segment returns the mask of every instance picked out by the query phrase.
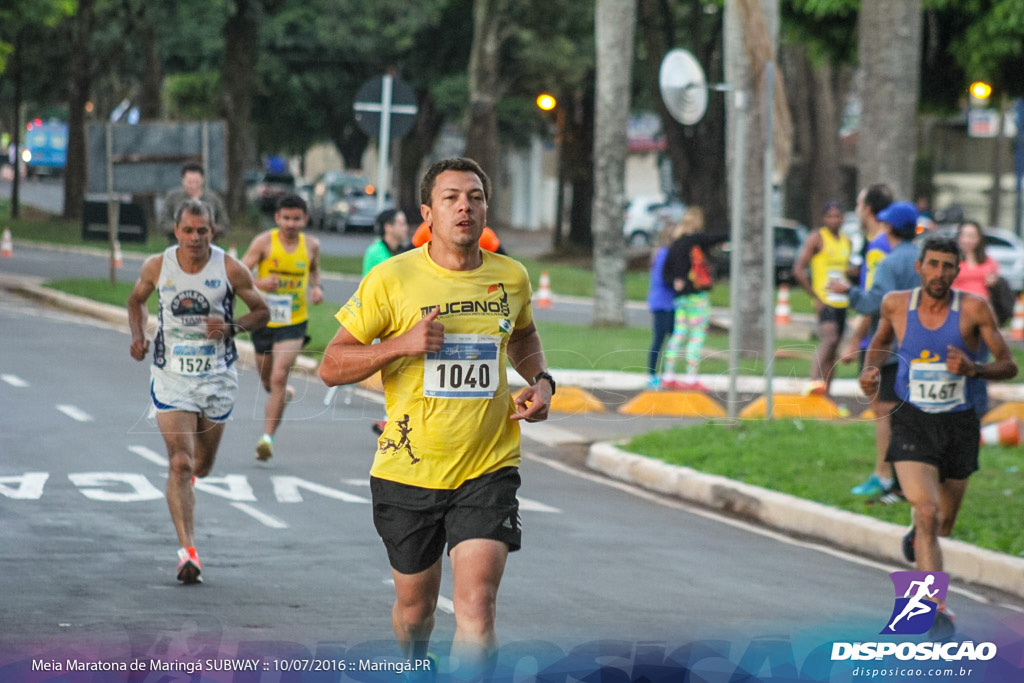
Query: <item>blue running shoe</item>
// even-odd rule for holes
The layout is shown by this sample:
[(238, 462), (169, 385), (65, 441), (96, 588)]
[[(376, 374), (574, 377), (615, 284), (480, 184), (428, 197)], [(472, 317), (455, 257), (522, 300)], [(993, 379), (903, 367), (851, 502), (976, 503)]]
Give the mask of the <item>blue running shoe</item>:
[(851, 489), (851, 494), (859, 496), (872, 497), (878, 496), (886, 492), (886, 488), (882, 484), (877, 475), (873, 474), (864, 482), (856, 486)]

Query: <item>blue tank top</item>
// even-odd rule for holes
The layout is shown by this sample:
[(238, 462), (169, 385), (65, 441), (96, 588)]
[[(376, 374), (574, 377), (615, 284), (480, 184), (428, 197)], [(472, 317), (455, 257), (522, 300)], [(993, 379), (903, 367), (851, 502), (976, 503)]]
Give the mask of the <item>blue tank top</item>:
[(952, 301), (945, 320), (937, 330), (926, 329), (920, 322), (917, 309), (921, 293), (920, 288), (914, 288), (908, 302), (907, 323), (904, 337), (899, 346), (898, 363), (895, 391), (899, 397), (925, 412), (940, 413), (964, 411), (972, 408), (970, 392), (975, 389), (974, 383), (968, 382), (966, 376), (950, 374), (946, 369), (947, 345), (959, 348), (969, 359), (976, 360), (976, 354), (966, 348), (960, 329), (960, 291), (952, 289)]

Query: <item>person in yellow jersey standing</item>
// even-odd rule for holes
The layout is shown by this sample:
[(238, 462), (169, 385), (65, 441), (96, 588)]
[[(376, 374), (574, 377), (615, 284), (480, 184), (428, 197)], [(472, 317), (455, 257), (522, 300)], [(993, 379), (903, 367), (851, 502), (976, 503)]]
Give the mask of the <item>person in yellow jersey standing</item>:
[(299, 195), (289, 194), (280, 198), (274, 217), (276, 228), (261, 233), (254, 239), (242, 260), (248, 268), (256, 270), (255, 284), (262, 292), (271, 312), (271, 319), (267, 326), (252, 333), (252, 340), (262, 384), (268, 393), (265, 411), (264, 432), (256, 445), (256, 458), (261, 461), (269, 460), (273, 454), (274, 437), (282, 419), (286, 403), (294, 397), (294, 390), (288, 383), (290, 372), (303, 346), (307, 342), (308, 304), (320, 304), (323, 299), (319, 266), (319, 240), (302, 232), (308, 221), (307, 204)]
[[(370, 272), (336, 317), (342, 326), (326, 350), (319, 374), (328, 386), (353, 383), (381, 371), (389, 422), (380, 438), (371, 471), (374, 523), (386, 549), (393, 572), (396, 596), (392, 611), (392, 624), (403, 654), (413, 660), (426, 656), (441, 580), (443, 555), (446, 544), (452, 565), (456, 628), (451, 649), (458, 677), (485, 678), (498, 648), (495, 627), (496, 597), (509, 552), (520, 549), (522, 535), (516, 493), (520, 483), (520, 421), (546, 420), (555, 382), (547, 370), (541, 341), (533, 321), (529, 277), (522, 265), (510, 258), (482, 250), (478, 242), (487, 220), (490, 181), (475, 160), (457, 158), (440, 161), (430, 167), (421, 182), (421, 216), (431, 226), (433, 239), (427, 244), (384, 261)], [(529, 384), (513, 398), (506, 374), (506, 360)]]
[(834, 375), (838, 348), (844, 334), (849, 300), (847, 294), (830, 291), (829, 284), (843, 280), (849, 266), (852, 249), (850, 239), (841, 232), (843, 213), (841, 203), (834, 201), (826, 202), (822, 227), (810, 235), (805, 242), (794, 268), (794, 276), (803, 289), (811, 296), (817, 314), (819, 343), (811, 369), (812, 380), (805, 393), (828, 394), (831, 382)]

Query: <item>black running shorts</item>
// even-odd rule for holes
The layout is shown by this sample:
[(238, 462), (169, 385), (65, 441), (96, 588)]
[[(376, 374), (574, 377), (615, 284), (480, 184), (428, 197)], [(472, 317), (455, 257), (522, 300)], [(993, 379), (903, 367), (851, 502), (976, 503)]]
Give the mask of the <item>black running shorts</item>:
[(845, 332), (847, 317), (847, 308), (838, 308), (824, 305), (818, 315), (818, 320), (819, 324), (828, 323), (835, 323), (837, 327), (839, 339), (841, 339)]
[(521, 483), (518, 467), (508, 467), (465, 482), (458, 489), (446, 490), (422, 488), (371, 477), (374, 524), (385, 545), (392, 568), (403, 574), (416, 574), (429, 568), (441, 557), (447, 542), (448, 552), (461, 541), (471, 539), (492, 539), (506, 543), (511, 551), (520, 550), (522, 534), (516, 493)]
[(309, 342), (309, 337), (306, 336), (307, 322), (279, 327), (272, 327), (266, 326), (251, 332), (251, 339), (256, 354), (266, 354), (272, 351), (274, 343), (292, 339), (303, 339), (303, 345)]
[(909, 403), (903, 403), (891, 414), (891, 437), (886, 459), (890, 463), (902, 461), (915, 461), (932, 465), (938, 469), (940, 481), (948, 479), (966, 479), (979, 468), (978, 463), (980, 436), (980, 421), (974, 410), (939, 413), (925, 413)]

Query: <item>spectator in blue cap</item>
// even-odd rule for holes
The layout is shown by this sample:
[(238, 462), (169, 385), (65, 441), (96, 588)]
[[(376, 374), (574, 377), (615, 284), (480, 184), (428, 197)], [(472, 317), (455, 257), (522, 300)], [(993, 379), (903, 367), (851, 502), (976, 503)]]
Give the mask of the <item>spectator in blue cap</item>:
[[(851, 305), (856, 311), (871, 318), (871, 335), (877, 328), (882, 298), (891, 291), (912, 289), (920, 283), (915, 267), (918, 254), (913, 242), (917, 232), (918, 211), (913, 203), (902, 201), (893, 203), (877, 213), (877, 218), (883, 225), (884, 234), (889, 243), (889, 253), (879, 261), (870, 284), (867, 289), (845, 283), (834, 283), (831, 288), (847, 293)], [(867, 480), (851, 489), (853, 495), (876, 498), (883, 503), (892, 503), (902, 500), (892, 467), (885, 459), (891, 435), (890, 415), (900, 401), (895, 391), (897, 363), (895, 354), (880, 369), (880, 383), (876, 396), (870, 397), (872, 410), (875, 414), (876, 454), (874, 470)]]

